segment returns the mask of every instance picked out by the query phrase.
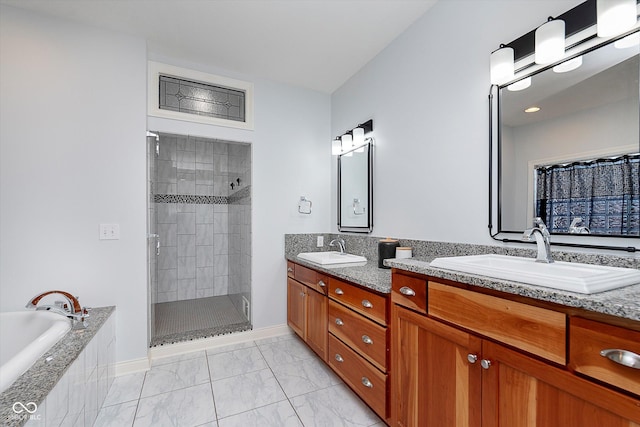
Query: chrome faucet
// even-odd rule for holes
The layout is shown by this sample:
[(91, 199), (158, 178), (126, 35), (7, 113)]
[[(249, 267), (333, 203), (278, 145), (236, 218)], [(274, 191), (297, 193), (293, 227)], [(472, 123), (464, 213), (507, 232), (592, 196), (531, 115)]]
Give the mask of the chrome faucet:
[(590, 234), (590, 232), (589, 228), (585, 225), (580, 225), (585, 223), (582, 217), (576, 217), (576, 219), (575, 217), (570, 225), (569, 230), (570, 235), (571, 234)]
[(329, 244), (330, 247), (339, 246), (340, 252), (340, 254), (344, 254), (346, 249), (345, 246), (345, 242), (343, 239), (339, 238), (337, 239), (333, 239)]
[(535, 239), (537, 246), (538, 253), (537, 254), (536, 262), (549, 263), (553, 263), (550, 247), (550, 234), (546, 226), (540, 217), (535, 217), (533, 223), (533, 227), (524, 231), (522, 238), (523, 241), (532, 241)]
[[(30, 309), (51, 311), (73, 320), (73, 329), (82, 329), (88, 326), (86, 319), (89, 317), (88, 313), (89, 309), (81, 306), (78, 300), (78, 298), (66, 292), (57, 290), (52, 290), (37, 295), (28, 302), (25, 307)], [(39, 301), (46, 296), (53, 294), (61, 295), (66, 301), (57, 301), (52, 305), (44, 305), (38, 306)]]

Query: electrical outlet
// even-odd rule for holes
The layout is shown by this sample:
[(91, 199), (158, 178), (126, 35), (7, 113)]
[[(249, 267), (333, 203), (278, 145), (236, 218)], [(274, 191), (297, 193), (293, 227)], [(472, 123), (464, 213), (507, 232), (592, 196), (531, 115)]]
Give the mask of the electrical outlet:
[(119, 224), (100, 224), (99, 230), (99, 240), (116, 240), (120, 239), (120, 231)]
[(317, 236), (317, 247), (323, 247), (324, 245), (324, 237), (322, 236)]

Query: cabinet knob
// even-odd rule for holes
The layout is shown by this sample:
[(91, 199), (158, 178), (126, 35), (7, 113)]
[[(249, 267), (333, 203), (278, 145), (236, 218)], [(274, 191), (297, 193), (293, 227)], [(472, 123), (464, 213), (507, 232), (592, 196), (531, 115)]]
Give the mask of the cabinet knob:
[(362, 300), (362, 306), (366, 308), (373, 308), (373, 304), (369, 301), (365, 299), (366, 300)]
[(363, 335), (362, 337), (362, 341), (366, 344), (371, 345), (373, 344), (373, 340), (367, 335)]
[(305, 296), (305, 293), (304, 292), (300, 292), (300, 296), (303, 297)]
[(318, 283), (318, 287), (319, 286), (323, 288), (327, 286), (326, 285), (321, 279)]
[(335, 356), (335, 360), (340, 363), (344, 362), (344, 361), (343, 357), (339, 354), (336, 354)]
[(361, 379), (363, 385), (369, 388), (373, 388), (373, 383), (366, 377), (362, 377), (362, 381)]
[(343, 320), (339, 318), (336, 318), (335, 323), (335, 324), (339, 326), (343, 326), (344, 324)]
[(482, 359), (481, 362), (481, 367), (486, 370), (488, 370), (491, 366), (492, 364), (490, 360), (486, 359)]
[(467, 357), (469, 363), (471, 364), (475, 364), (477, 361), (478, 360), (478, 356), (475, 354), (468, 354)]
[(415, 296), (416, 294), (414, 290), (408, 287), (401, 287), (399, 291), (400, 291), (400, 293), (406, 296)]
[(290, 266), (289, 268), (288, 266), (287, 271), (289, 273), (293, 272), (293, 270)]
[(336, 294), (339, 295), (343, 295), (344, 293), (344, 291), (340, 288), (336, 288), (335, 291)]
[(629, 367), (636, 369), (640, 369), (640, 355), (633, 352), (627, 350), (615, 349), (605, 349), (600, 352), (601, 356), (605, 357), (614, 362), (624, 366)]

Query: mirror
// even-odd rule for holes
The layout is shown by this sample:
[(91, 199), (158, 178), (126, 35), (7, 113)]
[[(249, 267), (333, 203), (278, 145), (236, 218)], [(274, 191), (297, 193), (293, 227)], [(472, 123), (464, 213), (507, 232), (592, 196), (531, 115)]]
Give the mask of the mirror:
[(342, 154), (338, 158), (338, 229), (342, 232), (352, 232), (371, 233), (373, 226), (372, 199), (373, 189), (373, 148), (372, 143), (368, 143), (355, 150)]
[[(531, 226), (532, 219), (540, 215), (554, 234), (588, 234), (600, 236), (640, 237), (640, 198), (638, 187), (638, 169), (640, 145), (639, 128), (640, 79), (639, 44), (623, 47), (620, 43), (639, 37), (637, 32), (625, 39), (600, 46), (580, 55), (581, 65), (570, 71), (560, 72), (556, 67), (545, 69), (531, 76), (530, 86), (516, 92), (513, 85), (500, 87), (498, 97), (498, 150), (497, 154), (498, 192), (497, 204), (498, 216), (498, 232), (520, 233)], [(624, 166), (613, 168), (614, 158), (629, 154), (617, 161)], [(524, 112), (530, 107), (539, 107), (538, 112)]]

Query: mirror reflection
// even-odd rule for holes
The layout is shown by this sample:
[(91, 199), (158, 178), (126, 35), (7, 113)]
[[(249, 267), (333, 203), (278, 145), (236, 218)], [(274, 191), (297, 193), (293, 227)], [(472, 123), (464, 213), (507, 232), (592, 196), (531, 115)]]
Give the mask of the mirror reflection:
[(362, 232), (366, 233), (371, 232), (373, 224), (372, 207), (372, 147), (369, 143), (357, 149), (340, 155), (338, 159), (338, 229), (341, 231)]
[(501, 232), (520, 232), (529, 227), (533, 217), (541, 216), (553, 234), (585, 234), (615, 236), (640, 236), (639, 138), (639, 61), (638, 32), (628, 38), (602, 46), (553, 68), (548, 69), (509, 86), (500, 88), (499, 99), (499, 211)]

